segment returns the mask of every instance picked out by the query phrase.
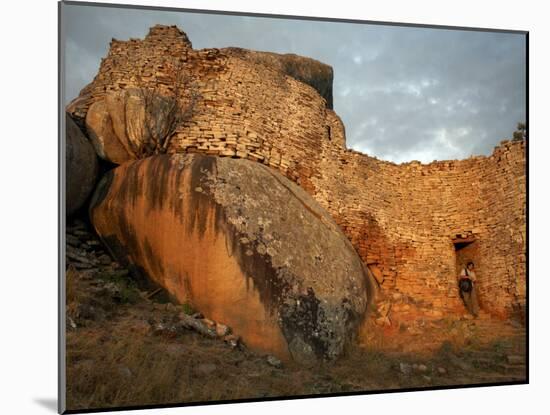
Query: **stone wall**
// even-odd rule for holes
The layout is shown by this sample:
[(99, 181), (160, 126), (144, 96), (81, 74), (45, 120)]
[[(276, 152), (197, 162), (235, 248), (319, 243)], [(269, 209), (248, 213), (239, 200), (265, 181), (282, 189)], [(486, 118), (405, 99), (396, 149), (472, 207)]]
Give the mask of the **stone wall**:
[[(277, 69), (255, 63), (248, 54), (243, 58), (243, 52), (231, 48), (224, 50), (215, 49), (193, 50), (186, 36), (175, 27), (155, 26), (143, 41), (133, 39), (125, 42), (113, 40), (107, 57), (102, 60), (99, 71), (92, 83), (82, 90), (79, 97), (69, 104), (68, 111), (83, 124), (87, 111), (91, 104), (104, 98), (106, 93), (132, 87), (152, 87), (162, 94), (170, 94), (175, 88), (177, 68), (189, 74), (200, 97), (191, 122), (182, 124), (171, 141), (170, 152), (200, 152), (214, 155), (239, 157), (258, 161), (275, 168), (297, 181), (300, 174), (302, 161), (319, 156), (317, 147), (320, 139), (328, 137), (327, 120), (327, 101), (312, 87), (296, 80)], [(308, 171), (302, 174), (305, 182), (312, 173)], [(308, 65), (312, 60), (306, 59)]]
[[(419, 314), (436, 317), (449, 312), (462, 312), (464, 308), (458, 295), (456, 276), (459, 272), (453, 240), (459, 234), (476, 239), (470, 250), (476, 262), (482, 307), (491, 313), (504, 316), (523, 311), (525, 306), (526, 252), (525, 142), (503, 142), (489, 157), (473, 157), (465, 160), (436, 162), (426, 165), (415, 162), (396, 165), (345, 148), (345, 127), (328, 102), (315, 87), (299, 81), (275, 64), (271, 67), (265, 63), (286, 55), (257, 55), (234, 48), (194, 50), (186, 35), (175, 27), (155, 26), (144, 40), (113, 41), (108, 55), (103, 59), (97, 76), (68, 107), (69, 113), (83, 124), (89, 106), (110, 92), (134, 86), (154, 88), (163, 95), (173, 93), (179, 68), (191, 77), (200, 97), (192, 119), (180, 126), (170, 142), (169, 152), (195, 152), (254, 160), (278, 170), (301, 186), (330, 212), (379, 281), (384, 297), (410, 298), (409, 304), (394, 304), (393, 315)], [(292, 57), (293, 65), (320, 65), (315, 60)], [(301, 73), (316, 73), (311, 67)]]
[(473, 157), (465, 160), (436, 162), (426, 165), (414, 162), (399, 165), (382, 161), (353, 151), (325, 149), (319, 176), (314, 179), (315, 197), (333, 214), (360, 254), (376, 275), (384, 292), (399, 293), (413, 298), (417, 304), (428, 315), (439, 316), (443, 313), (463, 310), (457, 289), (456, 276), (459, 272), (453, 239), (464, 236), (475, 240), (464, 260), (473, 260), (476, 264), (480, 299), (485, 310), (497, 315), (522, 314), (525, 305), (526, 251), (525, 142), (504, 142), (488, 157)]

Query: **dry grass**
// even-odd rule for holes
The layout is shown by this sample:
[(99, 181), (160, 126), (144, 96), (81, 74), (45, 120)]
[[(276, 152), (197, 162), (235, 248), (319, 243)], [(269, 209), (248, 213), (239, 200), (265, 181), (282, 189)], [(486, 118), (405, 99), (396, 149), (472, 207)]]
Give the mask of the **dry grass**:
[[(143, 300), (136, 289), (124, 279), (94, 278), (84, 277), (74, 270), (69, 270), (67, 282), (68, 309), (72, 312), (78, 328), (67, 333), (67, 404), (69, 409), (82, 409), (252, 398), (349, 392), (508, 381), (524, 379), (525, 374), (520, 367), (514, 372), (502, 365), (507, 353), (525, 353), (517, 338), (503, 339), (487, 345), (449, 341), (435, 353), (428, 355), (416, 353), (390, 352), (391, 338), (377, 332), (365, 347), (351, 350), (346, 357), (333, 364), (326, 364), (307, 369), (287, 362), (281, 370), (270, 366), (264, 357), (246, 350), (232, 349), (221, 340), (205, 338), (194, 332), (185, 330), (171, 335), (156, 335), (151, 329), (151, 322), (173, 322), (181, 308), (175, 309)], [(402, 374), (400, 364), (426, 364), (426, 372)], [(114, 284), (128, 293), (112, 297), (104, 286)], [(467, 362), (470, 368), (463, 368), (451, 363), (451, 355), (459, 362)], [(441, 326), (449, 331), (456, 327), (450, 322)], [(421, 335), (406, 340), (420, 342), (424, 341)], [(134, 302), (122, 301), (122, 297), (134, 298)], [(442, 374), (437, 371), (440, 366), (448, 371)]]
[[(90, 279), (71, 269), (67, 277), (67, 295), (69, 314), (77, 323), (78, 328), (67, 332), (67, 404), (69, 409), (104, 408), (115, 406), (148, 405), (168, 403), (234, 399), (280, 395), (289, 395), (293, 392), (279, 370), (268, 365), (262, 357), (238, 349), (234, 350), (220, 340), (207, 339), (189, 330), (169, 338), (152, 335), (150, 321), (169, 321), (175, 318), (176, 311), (169, 311), (159, 304), (151, 303), (145, 300), (119, 303), (106, 295), (106, 291), (96, 286), (103, 280), (108, 284), (114, 284), (112, 279)], [(124, 280), (115, 281), (121, 290), (131, 290)], [(216, 368), (210, 374), (200, 367), (205, 364), (213, 364)], [(258, 389), (258, 378), (262, 379), (263, 389)], [(94, 310), (94, 314), (81, 312), (90, 308)], [(116, 313), (108, 314), (114, 308)]]
[[(145, 336), (115, 327), (111, 336), (106, 336), (104, 332), (91, 329), (82, 332), (77, 336), (69, 336), (68, 349), (68, 406), (73, 409), (100, 407), (220, 400), (293, 394), (287, 382), (277, 382), (279, 371), (269, 366), (257, 356), (244, 356), (242, 351), (233, 351), (223, 344), (206, 344), (205, 340), (192, 333), (175, 340), (170, 340)], [(200, 371), (203, 364), (212, 364), (216, 367), (211, 373)], [(263, 386), (263, 390), (258, 388), (259, 384)]]
[(77, 271), (73, 266), (69, 266), (69, 267), (66, 273), (66, 300), (67, 312), (69, 316), (73, 316), (75, 313), (78, 306), (77, 289), (78, 279), (80, 274)]

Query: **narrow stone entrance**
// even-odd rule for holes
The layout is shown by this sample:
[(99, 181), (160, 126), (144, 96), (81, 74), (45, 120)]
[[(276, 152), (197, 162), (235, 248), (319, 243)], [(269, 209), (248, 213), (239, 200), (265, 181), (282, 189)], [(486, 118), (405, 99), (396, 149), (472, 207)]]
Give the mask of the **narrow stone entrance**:
[(477, 278), (477, 284), (478, 286), (476, 290), (480, 311), (481, 313), (482, 304), (479, 287), (480, 277), (479, 271), (481, 264), (481, 259), (479, 253), (478, 244), (479, 244), (474, 235), (470, 234), (461, 234), (452, 240), (454, 246), (456, 258), (455, 273), (455, 277), (457, 277), (470, 261), (474, 263)]
[(456, 257), (456, 274), (457, 276), (460, 272), (466, 265), (470, 261), (474, 262), (475, 266), (479, 269), (479, 265), (478, 244), (474, 235), (465, 235), (463, 236), (457, 236), (453, 241)]

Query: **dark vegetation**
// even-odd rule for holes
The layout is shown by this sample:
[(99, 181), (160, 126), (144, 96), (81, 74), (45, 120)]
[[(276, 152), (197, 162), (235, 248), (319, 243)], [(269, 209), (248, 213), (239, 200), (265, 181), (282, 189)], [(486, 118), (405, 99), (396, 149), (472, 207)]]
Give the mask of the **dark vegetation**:
[[(168, 148), (171, 138), (180, 126), (191, 119), (195, 113), (198, 101), (201, 97), (197, 86), (187, 72), (183, 68), (181, 63), (173, 62), (174, 88), (172, 94), (167, 96), (161, 95), (155, 89), (146, 87), (144, 81), (140, 81), (141, 87), (137, 89), (138, 95), (142, 102), (144, 110), (143, 121), (142, 141), (138, 147), (131, 142), (134, 146), (133, 150), (139, 159), (156, 154), (164, 154)], [(126, 94), (124, 105), (128, 105), (129, 96)]]
[(517, 124), (516, 131), (514, 131), (513, 136), (513, 140), (518, 141), (527, 139), (527, 128), (525, 123), (518, 122)]

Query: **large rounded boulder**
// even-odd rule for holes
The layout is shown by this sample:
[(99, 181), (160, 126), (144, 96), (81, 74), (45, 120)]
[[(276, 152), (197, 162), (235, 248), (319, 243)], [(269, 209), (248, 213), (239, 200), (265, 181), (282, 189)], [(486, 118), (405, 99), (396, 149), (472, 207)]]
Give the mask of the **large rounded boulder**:
[(163, 96), (151, 89), (141, 88), (131, 88), (107, 93), (102, 99), (93, 103), (88, 110), (85, 122), (88, 134), (97, 153), (101, 158), (115, 164), (120, 164), (129, 160), (143, 158), (156, 153), (165, 152), (175, 128), (183, 121), (186, 114), (175, 97)]
[(83, 206), (83, 205), (93, 190), (97, 178), (98, 170), (98, 163), (96, 154), (92, 146), (86, 137), (70, 116), (66, 113), (66, 214), (70, 215)]
[(320, 360), (330, 360), (340, 355), (355, 336), (367, 308), (367, 282), (362, 263), (352, 246), (328, 213), (301, 188), (280, 174), (261, 164), (242, 159), (220, 158), (196, 154), (173, 154), (156, 156), (125, 163), (108, 173), (99, 183), (90, 208), (90, 215), (95, 229), (114, 255), (168, 290), (178, 302), (189, 304), (211, 318), (229, 325), (253, 349), (308, 364)]

